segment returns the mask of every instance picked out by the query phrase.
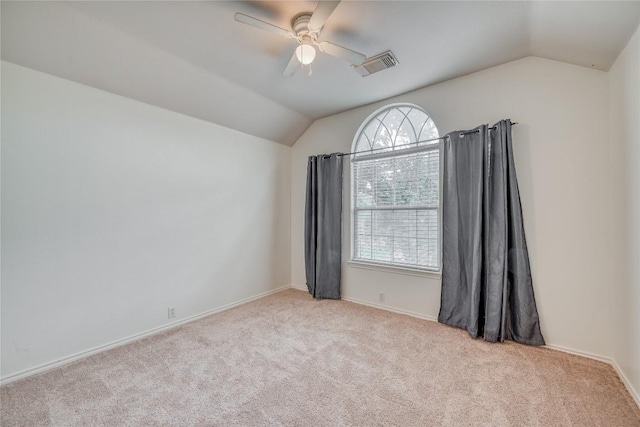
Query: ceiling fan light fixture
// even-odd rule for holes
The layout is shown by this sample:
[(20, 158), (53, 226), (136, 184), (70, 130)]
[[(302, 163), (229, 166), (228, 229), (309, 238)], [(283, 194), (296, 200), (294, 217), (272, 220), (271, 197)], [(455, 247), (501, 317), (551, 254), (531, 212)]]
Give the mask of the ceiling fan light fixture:
[(257, 18), (237, 12), (235, 16), (236, 21), (290, 39), (294, 39), (299, 43), (282, 73), (284, 77), (289, 77), (306, 65), (311, 76), (311, 63), (315, 60), (317, 47), (322, 52), (347, 62), (354, 67), (362, 65), (366, 59), (365, 55), (342, 46), (337, 45), (327, 41), (317, 41), (321, 31), (326, 21), (342, 0), (320, 0), (313, 13), (300, 13), (293, 18), (291, 24), (291, 30), (282, 28)]
[(308, 44), (301, 44), (296, 48), (295, 53), (296, 57), (301, 64), (306, 65), (312, 63), (315, 58), (316, 54), (316, 50), (312, 45)]

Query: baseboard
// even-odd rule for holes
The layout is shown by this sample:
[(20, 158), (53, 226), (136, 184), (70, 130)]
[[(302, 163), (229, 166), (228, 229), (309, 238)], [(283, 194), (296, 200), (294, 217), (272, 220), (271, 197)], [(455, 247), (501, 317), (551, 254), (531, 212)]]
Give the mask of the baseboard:
[(543, 347), (556, 351), (559, 351), (582, 357), (583, 357), (609, 364), (614, 370), (638, 407), (640, 408), (640, 394), (636, 391), (631, 383), (617, 363), (613, 358), (606, 357), (587, 352), (577, 350), (557, 345), (549, 344)]
[(596, 354), (578, 350), (558, 345), (552, 344), (548, 344), (543, 347), (553, 350), (559, 351), (583, 357), (609, 364), (612, 364), (613, 360), (609, 357), (601, 356)]
[[(635, 389), (617, 363), (614, 359), (587, 352), (556, 345), (545, 345), (544, 347), (552, 350), (559, 351), (587, 358), (605, 363), (611, 365), (618, 375), (627, 390), (636, 404), (640, 407), (640, 395)], [(405, 310), (399, 309), (348, 297), (342, 297), (343, 300), (388, 311), (406, 315), (426, 320), (437, 322), (437, 318), (432, 316), (423, 315)], [(292, 288), (306, 291), (308, 289), (292, 285)]]
[(614, 359), (610, 362), (612, 366), (617, 373), (627, 390), (638, 407), (640, 408), (640, 394), (633, 386), (620, 367)]
[(390, 311), (394, 313), (402, 314), (424, 320), (428, 320), (431, 322), (437, 322), (438, 320), (436, 317), (425, 314), (416, 313), (412, 311), (407, 310), (403, 310), (399, 308), (391, 307), (387, 305), (377, 304), (373, 302), (366, 301), (355, 298), (347, 297), (342, 297), (343, 300), (351, 302), (355, 304), (365, 305), (369, 307), (378, 308), (382, 310)]
[(343, 295), (342, 299), (346, 301), (361, 305), (363, 305), (384, 310), (417, 318), (424, 320), (432, 321), (437, 322), (437, 318), (435, 317), (397, 308), (381, 304), (374, 303), (350, 297), (344, 297)]
[[(205, 317), (245, 304), (288, 289), (294, 289), (307, 292), (307, 288), (295, 285), (287, 285), (228, 304), (155, 328), (118, 340), (53, 361), (24, 370), (0, 379), (0, 386), (41, 373), (45, 372), (104, 351), (112, 349), (168, 330)], [(636, 404), (640, 407), (640, 396), (615, 360), (595, 354), (551, 344), (544, 347), (552, 350), (560, 351), (610, 364), (616, 372)], [(346, 301), (430, 321), (438, 321), (435, 317), (370, 302), (350, 297), (341, 297)]]
[[(640, 394), (634, 388), (615, 360), (611, 358), (602, 356), (592, 353), (573, 349), (558, 345), (549, 344), (543, 347), (553, 350), (559, 351), (587, 358), (605, 363), (611, 365), (618, 375), (636, 404), (640, 407)], [(438, 322), (436, 317), (421, 314), (405, 310), (395, 308), (380, 304), (373, 303), (355, 298), (342, 296), (342, 300), (379, 309), (410, 316), (425, 320), (434, 321)], [(306, 287), (291, 284), (291, 288), (307, 292)]]
[[(386, 305), (378, 304), (350, 297), (342, 296), (342, 300), (354, 303), (384, 310), (417, 318), (425, 320), (433, 321), (437, 321), (437, 318), (430, 316), (392, 307)], [(303, 287), (296, 285), (291, 285), (291, 288), (294, 289), (304, 291), (308, 291), (307, 287)]]
[(205, 317), (242, 305), (291, 288), (291, 285), (287, 285), (265, 292), (197, 314), (165, 325), (136, 334), (99, 346), (67, 356), (57, 360), (39, 365), (7, 376), (0, 379), (0, 386), (41, 373), (48, 371), (90, 356), (148, 337)]

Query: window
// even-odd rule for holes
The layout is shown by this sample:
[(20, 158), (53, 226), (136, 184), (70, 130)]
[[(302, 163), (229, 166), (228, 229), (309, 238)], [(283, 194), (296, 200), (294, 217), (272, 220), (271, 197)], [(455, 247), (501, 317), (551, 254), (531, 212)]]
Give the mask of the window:
[(352, 151), (356, 153), (351, 159), (352, 193), (352, 260), (363, 262), (428, 270), (440, 270), (440, 186), (439, 133), (433, 121), (420, 107), (405, 104), (389, 106), (373, 114), (361, 127), (355, 138)]

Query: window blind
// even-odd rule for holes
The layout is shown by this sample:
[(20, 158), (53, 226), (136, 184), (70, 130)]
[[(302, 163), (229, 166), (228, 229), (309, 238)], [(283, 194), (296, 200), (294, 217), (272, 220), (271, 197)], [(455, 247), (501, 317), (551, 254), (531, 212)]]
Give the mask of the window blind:
[(431, 149), (404, 155), (395, 152), (392, 156), (372, 159), (359, 159), (353, 162), (353, 216), (354, 236), (353, 259), (364, 261), (427, 269), (439, 269), (440, 264), (439, 255), (439, 152), (436, 146)]

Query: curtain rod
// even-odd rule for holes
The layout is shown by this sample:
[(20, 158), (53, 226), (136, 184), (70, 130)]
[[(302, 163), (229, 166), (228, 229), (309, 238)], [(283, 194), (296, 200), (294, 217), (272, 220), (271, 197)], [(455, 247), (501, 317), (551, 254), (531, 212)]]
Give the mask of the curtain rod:
[[(436, 138), (419, 141), (407, 144), (402, 144), (397, 146), (391, 147), (386, 147), (368, 150), (346, 153), (341, 153), (337, 156), (349, 156), (362, 153), (369, 153), (374, 151), (387, 150), (390, 148), (402, 147), (405, 146), (414, 145), (416, 146), (421, 143), (429, 142), (446, 139), (449, 135), (444, 135), (446, 136)], [(460, 135), (464, 135), (473, 133), (480, 132), (480, 129), (476, 129), (470, 131), (460, 132)], [(487, 128), (491, 130), (496, 130), (496, 126)], [(513, 125), (518, 125), (517, 121), (510, 124)], [(329, 158), (329, 155), (326, 155), (322, 158)]]

